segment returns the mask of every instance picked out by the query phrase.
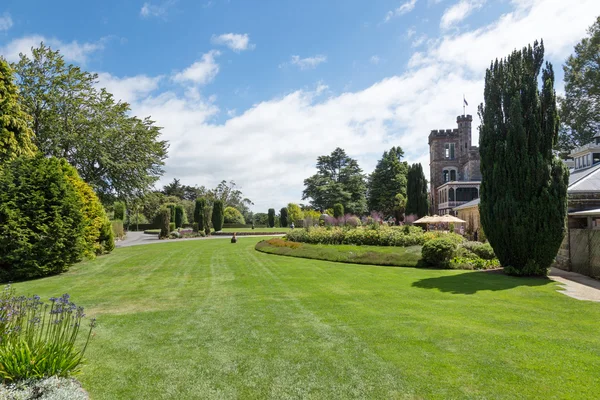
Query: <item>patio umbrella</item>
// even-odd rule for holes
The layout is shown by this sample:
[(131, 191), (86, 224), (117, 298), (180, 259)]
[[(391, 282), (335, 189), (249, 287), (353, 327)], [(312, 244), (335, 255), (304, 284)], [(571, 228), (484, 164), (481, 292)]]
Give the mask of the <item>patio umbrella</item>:
[(413, 222), (413, 224), (425, 224), (432, 223), (431, 219), (432, 220), (435, 217), (439, 217), (436, 215), (432, 216), (425, 216)]
[(447, 214), (440, 217), (438, 218), (441, 219), (437, 222), (450, 223), (465, 223), (467, 222), (463, 220), (448, 214)]

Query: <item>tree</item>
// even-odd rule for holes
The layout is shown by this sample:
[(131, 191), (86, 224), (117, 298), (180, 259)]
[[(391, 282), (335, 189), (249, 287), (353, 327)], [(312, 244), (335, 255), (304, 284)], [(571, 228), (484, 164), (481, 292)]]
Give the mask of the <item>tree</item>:
[(428, 203), (427, 182), (420, 162), (408, 167), (407, 180), (406, 207), (405, 213), (408, 215), (415, 214), (420, 218), (428, 214), (429, 205)]
[(34, 157), (22, 157), (4, 165), (0, 177), (0, 281), (7, 281), (47, 276), (65, 271), (73, 264), (81, 260), (86, 249), (85, 222), (83, 210), (84, 204), (62, 167), (60, 159), (48, 158), (41, 156)]
[(269, 226), (269, 218), (267, 213), (255, 213), (254, 216), (254, 221), (256, 225), (260, 225)]
[(304, 219), (304, 214), (299, 205), (293, 203), (289, 203), (287, 206), (288, 214), (288, 218), (290, 222), (296, 223), (296, 222)]
[(14, 65), (17, 74), (20, 91), (19, 99), (24, 110), (32, 116), (31, 125), (35, 135), (35, 144), (44, 155), (64, 158), (77, 169), (81, 177), (92, 186), (104, 204), (111, 202), (116, 198), (128, 199), (139, 196), (148, 191), (163, 173), (162, 166), (167, 155), (167, 142), (159, 140), (160, 130), (149, 118), (141, 119), (130, 116), (130, 105), (124, 102), (116, 102), (112, 95), (104, 89), (97, 89), (97, 76), (72, 65), (66, 65), (62, 55), (57, 51), (53, 51), (42, 43), (39, 48), (33, 48), (31, 59), (25, 54), (20, 55), (20, 61)]
[(339, 203), (335, 203), (333, 207), (333, 214), (335, 218), (340, 218), (344, 216), (344, 208), (343, 204)]
[(366, 188), (365, 177), (357, 161), (347, 156), (344, 150), (340, 148), (336, 148), (331, 154), (318, 157), (316, 166), (318, 170), (316, 174), (304, 180), (305, 188), (303, 192), (303, 199), (310, 199), (311, 206), (321, 209), (327, 209), (332, 207), (336, 203), (341, 203), (346, 205), (346, 210), (351, 213), (357, 214), (361, 214), (366, 211)]
[(233, 207), (226, 207), (224, 211), (224, 222), (227, 223), (240, 224), (244, 225), (246, 223), (244, 218), (240, 211), (236, 209)]
[(120, 201), (116, 202), (115, 202), (113, 206), (114, 212), (113, 220), (119, 220), (124, 221), (125, 219), (126, 210), (126, 206), (124, 202)]
[(394, 207), (393, 211), (395, 220), (397, 226), (400, 222), (404, 220), (404, 216), (406, 207), (406, 198), (403, 194), (399, 193), (394, 197)]
[(600, 56), (600, 16), (588, 30), (589, 37), (583, 38), (574, 48), (575, 53), (568, 58), (564, 67), (565, 97), (560, 99), (560, 115), (562, 123), (558, 148), (564, 153), (568, 153), (575, 147), (590, 143), (595, 134), (600, 133)]
[(273, 228), (275, 225), (275, 211), (273, 208), (269, 208), (271, 209), (268, 209), (268, 227)]
[(281, 208), (280, 213), (280, 227), (288, 227), (289, 223), (288, 218), (288, 209), (284, 207), (285, 208)]
[(212, 221), (213, 227), (216, 232), (221, 231), (223, 226), (224, 220), (224, 209), (223, 202), (220, 200), (215, 200), (213, 204), (212, 219)]
[(175, 208), (175, 222), (176, 228), (181, 228), (184, 222), (184, 217), (185, 213), (184, 209), (182, 205), (176, 205)]
[(518, 275), (546, 275), (548, 268), (556, 255), (564, 236), (567, 201), (568, 170), (560, 160), (554, 156), (552, 150), (558, 135), (558, 122), (552, 65), (547, 62), (542, 72), (542, 89), (538, 90), (538, 77), (543, 64), (544, 46), (536, 41), (533, 45), (514, 52), (505, 59), (494, 61), (486, 72), (484, 96), (485, 103), (479, 106), (479, 113), (482, 123), (480, 127), (480, 146), (482, 179), (480, 208), (481, 224), (493, 249), (507, 273)]
[[(91, 187), (80, 178), (75, 168), (69, 164), (63, 159), (60, 160), (61, 167), (67, 179), (73, 187), (82, 205), (81, 211), (83, 216), (85, 249), (84, 250), (84, 255), (89, 258), (94, 258), (98, 255), (114, 250), (114, 236), (110, 235), (103, 235), (103, 226), (108, 224), (110, 227), (110, 222), (100, 201)], [(108, 242), (113, 240), (113, 244)]]
[(204, 212), (204, 210), (206, 206), (206, 199), (202, 197), (197, 199), (196, 199), (194, 212), (194, 216), (193, 220), (196, 224), (197, 222), (198, 230), (199, 231), (203, 231), (205, 227)]
[(168, 207), (164, 206), (159, 209), (157, 217), (160, 229), (159, 238), (165, 238), (169, 236), (170, 230), (171, 215), (171, 211)]
[(383, 213), (386, 218), (394, 214), (395, 206), (395, 195), (400, 194), (406, 196), (407, 177), (408, 167), (407, 163), (400, 161), (404, 155), (402, 147), (392, 147), (389, 151), (385, 151), (382, 157), (378, 162), (374, 171), (369, 177), (368, 186), (368, 206), (370, 211), (379, 211)]
[(33, 132), (28, 125), (30, 118), (25, 111), (23, 111), (19, 101), (18, 89), (13, 80), (13, 72), (9, 65), (0, 57), (0, 165), (11, 161), (20, 156), (33, 156), (37, 150), (33, 142)]

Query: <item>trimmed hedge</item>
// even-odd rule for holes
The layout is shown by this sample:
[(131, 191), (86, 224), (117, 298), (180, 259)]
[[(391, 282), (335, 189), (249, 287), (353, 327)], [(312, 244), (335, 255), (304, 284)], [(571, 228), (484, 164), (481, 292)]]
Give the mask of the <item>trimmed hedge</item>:
[(159, 238), (165, 238), (169, 236), (170, 230), (170, 223), (171, 211), (168, 207), (164, 206), (159, 209), (159, 211), (157, 215), (157, 219), (160, 224), (160, 231)]
[(457, 246), (453, 241), (446, 238), (435, 238), (437, 239), (430, 240), (425, 243), (422, 248), (422, 259), (429, 265), (439, 267), (448, 267), (451, 261), (456, 254)]
[(222, 201), (218, 200), (216, 200), (213, 204), (212, 216), (211, 220), (213, 227), (215, 231), (221, 231), (223, 227), (224, 219), (224, 206)]
[(381, 226), (374, 229), (370, 227), (359, 227), (352, 229), (338, 227), (298, 229), (287, 232), (286, 238), (291, 241), (315, 244), (343, 244), (362, 245), (385, 246), (404, 246), (423, 245), (426, 241), (440, 237), (445, 237), (446, 239), (458, 244), (466, 240), (461, 236), (453, 233), (433, 232), (423, 233), (421, 228), (412, 226), (396, 227)]
[(125, 236), (124, 228), (122, 220), (112, 220), (111, 223), (114, 236), (115, 237), (119, 239), (123, 239)]
[[(287, 233), (285, 232), (258, 232), (246, 231), (244, 232), (236, 232), (236, 236), (267, 236), (280, 235), (284, 235)], [(224, 232), (220, 231), (222, 232), (213, 232), (212, 235), (215, 236), (232, 236), (234, 232)]]

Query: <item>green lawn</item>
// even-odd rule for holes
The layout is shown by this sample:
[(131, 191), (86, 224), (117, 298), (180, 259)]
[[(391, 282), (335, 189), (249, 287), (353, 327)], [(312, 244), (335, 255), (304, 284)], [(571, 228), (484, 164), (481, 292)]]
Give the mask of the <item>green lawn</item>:
[(69, 292), (74, 301), (88, 307), (87, 314), (98, 317), (99, 324), (88, 353), (89, 361), (79, 378), (94, 399), (294, 398), (343, 399), (347, 398), (414, 399), (484, 398), (495, 399), (534, 398), (597, 398), (600, 391), (600, 304), (575, 300), (556, 292), (557, 285), (544, 279), (517, 279), (496, 273), (367, 266), (268, 255), (253, 250), (260, 238), (242, 238), (234, 245), (227, 240), (182, 241), (118, 249), (113, 254), (74, 267), (68, 274), (14, 285), (19, 292), (47, 297)]
[(328, 245), (318, 244), (296, 243), (297, 248), (284, 247), (272, 245), (269, 241), (265, 240), (258, 243), (255, 248), (260, 251), (271, 254), (320, 260), (359, 264), (380, 265), (407, 267), (416, 267), (421, 259), (421, 246), (400, 247), (392, 246), (367, 246), (345, 245)]

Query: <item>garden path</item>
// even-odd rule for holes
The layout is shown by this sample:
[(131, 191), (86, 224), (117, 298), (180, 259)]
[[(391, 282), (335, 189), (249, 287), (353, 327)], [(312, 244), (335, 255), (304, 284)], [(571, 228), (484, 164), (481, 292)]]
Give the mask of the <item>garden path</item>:
[(559, 292), (576, 299), (591, 301), (600, 302), (600, 281), (594, 279), (577, 273), (561, 270), (556, 268), (552, 268), (549, 275), (549, 278), (565, 286)]

